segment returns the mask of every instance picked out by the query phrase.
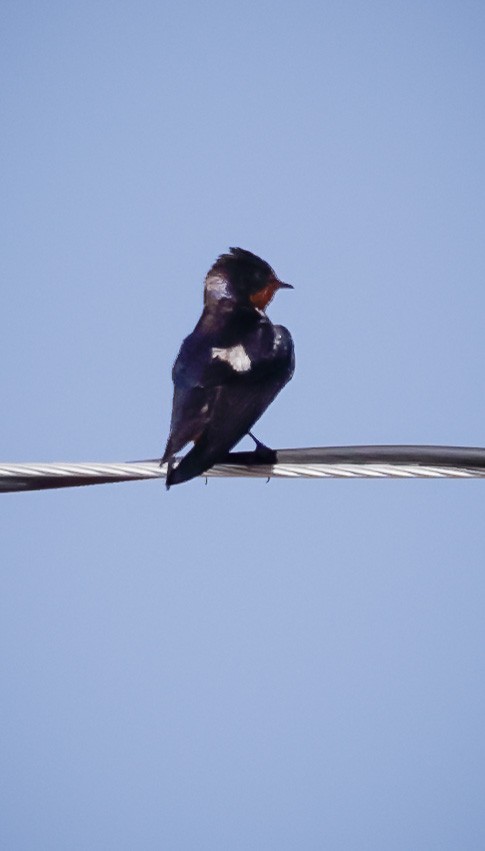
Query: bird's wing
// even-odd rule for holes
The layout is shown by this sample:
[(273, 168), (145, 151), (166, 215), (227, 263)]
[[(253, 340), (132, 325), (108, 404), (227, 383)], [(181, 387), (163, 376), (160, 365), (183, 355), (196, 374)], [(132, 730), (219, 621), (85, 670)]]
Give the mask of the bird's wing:
[[(289, 333), (283, 328), (266, 323), (257, 331), (240, 340), (236, 345), (222, 347), (210, 346), (201, 336), (191, 335), (184, 342), (173, 369), (174, 395), (170, 434), (163, 460), (168, 460), (192, 440), (195, 444), (173, 473), (191, 478), (216, 463), (249, 431), (293, 373), (293, 345)], [(193, 468), (196, 472), (188, 473)]]
[(201, 474), (216, 463), (224, 460), (227, 454), (252, 427), (287, 381), (273, 378), (258, 386), (250, 385), (227, 385), (219, 387), (215, 392), (209, 420), (194, 445), (171, 472), (167, 485), (183, 482)]
[(167, 460), (182, 449), (187, 443), (198, 439), (211, 417), (215, 399), (221, 384), (232, 381), (231, 370), (219, 360), (211, 358), (211, 349), (206, 341), (192, 334), (183, 343), (174, 365), (172, 374), (174, 386), (173, 404), (169, 438), (162, 462)]
[(227, 454), (252, 427), (290, 378), (293, 370), (292, 351), (289, 359), (274, 364), (271, 370), (262, 369), (258, 378), (248, 375), (241, 376), (236, 380), (211, 388), (208, 414), (203, 428), (195, 441), (194, 445), (171, 473), (169, 484), (179, 483), (199, 475), (224, 458)]
[[(210, 418), (197, 444), (202, 447), (206, 446), (210, 448), (210, 458), (218, 459), (229, 451), (252, 427), (287, 382), (287, 375), (280, 371), (257, 382), (247, 379), (218, 387), (214, 396)], [(207, 460), (209, 460), (209, 455), (204, 451)], [(210, 462), (215, 464), (215, 459)]]

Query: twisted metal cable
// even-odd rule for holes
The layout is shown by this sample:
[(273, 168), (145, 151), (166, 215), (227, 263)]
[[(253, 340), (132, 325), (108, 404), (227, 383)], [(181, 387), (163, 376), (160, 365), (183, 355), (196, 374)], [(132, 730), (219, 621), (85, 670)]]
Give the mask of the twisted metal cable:
[[(485, 448), (423, 446), (352, 446), (347, 447), (326, 447), (277, 450), (277, 462), (271, 465), (260, 463), (252, 452), (238, 452), (229, 454), (226, 462), (214, 466), (204, 475), (208, 477), (309, 478), (485, 478)], [(123, 463), (0, 463), (0, 492), (16, 492), (149, 479), (166, 477), (166, 465), (160, 468), (158, 459)]]

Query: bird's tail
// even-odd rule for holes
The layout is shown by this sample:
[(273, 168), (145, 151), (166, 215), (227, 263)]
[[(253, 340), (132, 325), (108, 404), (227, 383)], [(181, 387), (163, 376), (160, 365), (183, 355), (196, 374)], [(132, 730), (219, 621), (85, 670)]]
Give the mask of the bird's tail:
[(177, 465), (173, 465), (173, 459), (169, 460), (166, 481), (166, 486), (168, 490), (172, 485), (182, 483), (202, 474), (216, 463), (223, 461), (227, 455), (227, 452), (221, 453), (210, 452), (202, 439), (199, 444), (194, 445), (185, 456), (181, 459)]

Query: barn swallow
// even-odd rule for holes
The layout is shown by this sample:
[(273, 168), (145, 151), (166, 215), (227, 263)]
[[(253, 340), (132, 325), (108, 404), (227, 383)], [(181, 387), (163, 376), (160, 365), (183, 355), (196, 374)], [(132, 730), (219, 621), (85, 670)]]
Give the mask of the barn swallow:
[[(292, 285), (280, 281), (268, 263), (249, 251), (239, 248), (230, 248), (230, 252), (219, 257), (209, 271), (205, 279), (203, 312), (194, 330), (183, 342), (173, 368), (174, 393), (170, 432), (161, 464), (168, 462), (166, 486), (181, 483), (201, 474), (226, 457), (228, 452), (248, 433), (256, 442), (256, 454), (274, 462), (276, 454), (253, 437), (249, 431), (294, 373), (294, 349), (291, 335), (285, 327), (272, 324), (265, 311), (277, 289), (293, 289)], [(177, 464), (175, 456), (189, 441), (195, 444)]]

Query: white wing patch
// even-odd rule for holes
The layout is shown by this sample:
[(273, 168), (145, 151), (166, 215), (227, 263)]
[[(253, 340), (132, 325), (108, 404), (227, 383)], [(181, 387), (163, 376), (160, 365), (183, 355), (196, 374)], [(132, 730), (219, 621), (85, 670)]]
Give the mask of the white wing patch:
[(229, 348), (212, 348), (212, 357), (213, 359), (217, 358), (228, 363), (236, 372), (245, 372), (251, 370), (251, 362), (243, 346), (240, 344)]

